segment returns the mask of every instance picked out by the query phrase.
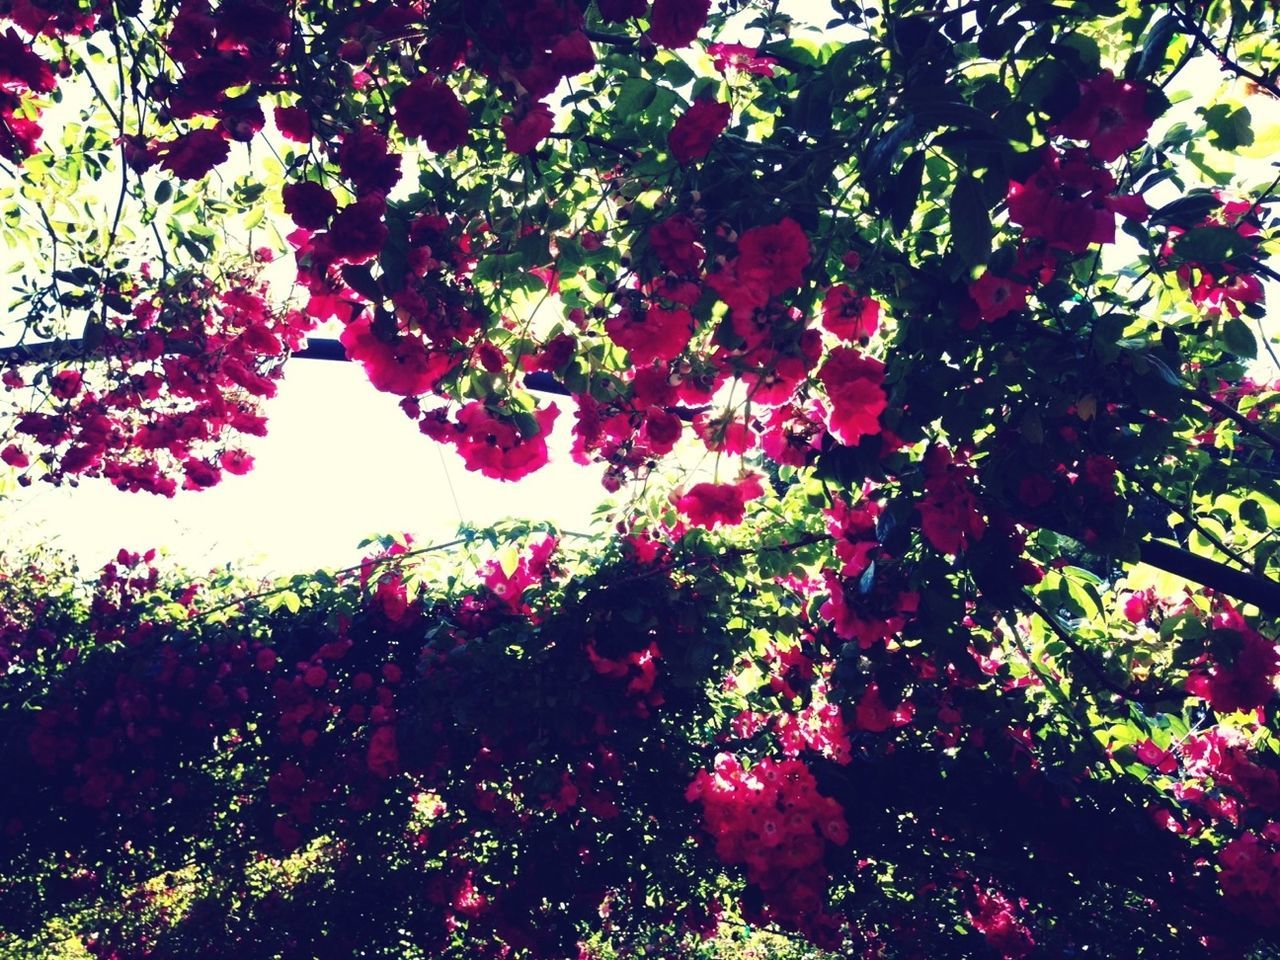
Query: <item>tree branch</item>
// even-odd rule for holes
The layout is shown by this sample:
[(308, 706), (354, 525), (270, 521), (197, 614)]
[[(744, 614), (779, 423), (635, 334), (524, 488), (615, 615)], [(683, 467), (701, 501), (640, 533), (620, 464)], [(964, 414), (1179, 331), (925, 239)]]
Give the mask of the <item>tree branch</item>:
[(1280, 99), (1280, 89), (1273, 79), (1249, 69), (1229, 57), (1211, 40), (1200, 26), (1194, 23), (1191, 17), (1184, 11), (1177, 11), (1186, 33), (1198, 40), (1211, 53), (1216, 56), (1225, 68), (1240, 77), (1248, 80), (1267, 92), (1273, 97)]
[(1274, 616), (1280, 616), (1280, 583), (1269, 578), (1239, 571), (1219, 562), (1193, 553), (1161, 540), (1147, 539), (1139, 543), (1140, 555), (1143, 562), (1255, 606), (1264, 612)]

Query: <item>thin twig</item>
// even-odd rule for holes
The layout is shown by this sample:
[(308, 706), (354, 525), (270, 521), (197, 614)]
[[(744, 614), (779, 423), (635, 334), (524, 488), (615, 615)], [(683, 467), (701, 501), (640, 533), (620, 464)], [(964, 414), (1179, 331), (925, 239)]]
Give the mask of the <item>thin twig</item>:
[(1212, 41), (1201, 27), (1195, 24), (1185, 11), (1178, 11), (1179, 17), (1187, 33), (1200, 41), (1208, 51), (1218, 58), (1224, 68), (1237, 75), (1252, 82), (1275, 98), (1280, 99), (1280, 87), (1271, 79), (1246, 67), (1229, 57)]

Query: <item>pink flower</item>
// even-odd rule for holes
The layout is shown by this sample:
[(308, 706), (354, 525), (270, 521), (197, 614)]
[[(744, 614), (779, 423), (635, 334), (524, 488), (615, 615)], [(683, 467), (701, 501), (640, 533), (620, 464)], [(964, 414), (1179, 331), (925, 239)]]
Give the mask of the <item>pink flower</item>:
[(633, 311), (625, 311), (606, 320), (605, 327), (606, 333), (614, 342), (628, 351), (632, 364), (638, 367), (647, 366), (655, 361), (668, 362), (680, 356), (690, 341), (695, 323), (691, 314), (683, 309), (668, 310), (651, 305), (642, 316)]
[(736, 70), (754, 75), (770, 77), (774, 76), (773, 66), (778, 62), (771, 57), (760, 56), (755, 48), (739, 44), (713, 43), (707, 45), (707, 51), (712, 57), (716, 68), (724, 74), (731, 70)]
[(457, 429), (461, 432), (454, 440), (467, 468), (492, 478), (511, 481), (518, 480), (542, 467), (549, 460), (546, 439), (559, 412), (554, 403), (536, 412), (532, 419), (532, 432), (527, 434), (513, 421), (495, 416), (481, 402), (473, 401), (462, 408), (457, 415)]
[(741, 523), (744, 517), (746, 503), (763, 495), (763, 489), (758, 474), (748, 474), (736, 484), (699, 483), (678, 499), (677, 508), (692, 524), (710, 529), (723, 525), (733, 526)]
[(399, 753), (394, 726), (384, 725), (377, 728), (370, 739), (366, 755), (366, 766), (374, 776), (385, 779), (393, 775), (397, 770), (399, 763)]
[(507, 149), (513, 153), (520, 155), (528, 154), (544, 139), (549, 135), (554, 126), (554, 118), (548, 106), (541, 102), (536, 102), (527, 108), (519, 119), (512, 115), (504, 116), (500, 122), (506, 141)]
[(925, 495), (917, 505), (921, 518), (921, 527), (925, 537), (935, 549), (948, 554), (958, 554), (969, 544), (981, 538), (986, 529), (986, 522), (979, 510), (969, 482), (974, 471), (966, 465), (954, 463), (951, 453), (946, 447), (934, 446), (929, 449), (924, 461)]
[(776, 224), (751, 228), (743, 233), (738, 244), (739, 252), (735, 267), (737, 276), (751, 283), (758, 283), (772, 296), (777, 296), (799, 287), (803, 283), (805, 270), (811, 259), (808, 237), (797, 223), (789, 217)]
[(1073, 149), (1061, 154), (1051, 148), (1045, 148), (1043, 166), (1023, 183), (1010, 183), (1007, 202), (1010, 221), (1022, 226), (1026, 237), (1042, 237), (1048, 245), (1081, 254), (1093, 243), (1112, 243), (1115, 238), (1115, 218), (1117, 213), (1129, 219), (1146, 217), (1147, 209), (1142, 197), (1134, 195), (1120, 196), (1112, 195), (1117, 183), (1109, 172), (1081, 149)]
[(836, 347), (831, 352), (817, 375), (827, 392), (831, 407), (826, 417), (826, 425), (832, 436), (841, 443), (849, 446), (856, 445), (862, 437), (880, 432), (879, 416), (887, 408), (887, 399), (883, 390), (884, 363), (866, 355), (851, 347)]
[(375, 194), (344, 207), (333, 219), (328, 233), (329, 243), (335, 255), (351, 264), (361, 263), (378, 255), (387, 239), (388, 229), (383, 220), (385, 202)]
[(842, 339), (854, 341), (870, 338), (878, 328), (881, 306), (875, 299), (857, 294), (846, 284), (836, 284), (829, 289), (822, 306), (822, 324), (829, 332)]
[(285, 210), (299, 227), (312, 230), (321, 229), (327, 226), (337, 209), (337, 201), (331, 192), (318, 183), (311, 181), (286, 184), (282, 189), (282, 197)]
[(663, 267), (675, 274), (697, 276), (705, 258), (705, 251), (701, 244), (701, 230), (695, 223), (683, 214), (678, 214), (650, 227), (648, 234), (650, 244)]
[(969, 287), (970, 296), (978, 307), (981, 318), (987, 322), (992, 322), (1009, 314), (1025, 308), (1030, 288), (1007, 277), (1000, 277), (986, 269), (979, 278), (971, 283)]
[(1144, 83), (1117, 79), (1110, 70), (1106, 70), (1081, 86), (1081, 100), (1073, 111), (1050, 129), (1051, 134), (1088, 142), (1090, 154), (1104, 162), (1110, 162), (1144, 142), (1153, 120), (1147, 109), (1149, 87)]
[(307, 143), (312, 139), (313, 132), (310, 117), (305, 109), (297, 106), (291, 107), (277, 106), (274, 111), (275, 124), (285, 138), (296, 142)]
[(372, 322), (366, 312), (346, 327), (339, 339), (351, 360), (361, 363), (371, 384), (378, 390), (406, 397), (420, 396), (431, 391), (439, 381), (455, 367), (458, 361), (446, 350), (434, 349), (414, 333), (392, 331), (388, 336), (374, 331)]

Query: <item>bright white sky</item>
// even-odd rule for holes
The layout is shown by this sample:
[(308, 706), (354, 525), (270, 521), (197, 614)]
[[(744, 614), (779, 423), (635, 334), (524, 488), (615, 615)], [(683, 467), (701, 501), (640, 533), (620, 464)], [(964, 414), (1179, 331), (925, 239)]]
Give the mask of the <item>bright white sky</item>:
[[(170, 500), (143, 494), (122, 494), (103, 482), (87, 481), (77, 489), (56, 489), (40, 483), (0, 500), (0, 520), (4, 525), (4, 545), (49, 541), (76, 557), (85, 569), (97, 568), (120, 548), (164, 547), (179, 564), (196, 571), (232, 563), (244, 572), (272, 575), (348, 565), (359, 560), (358, 541), (370, 535), (408, 531), (422, 544), (451, 539), (460, 521), (483, 525), (507, 517), (552, 521), (565, 530), (588, 531), (595, 508), (604, 498), (600, 467), (581, 468), (567, 456), (573, 405), (560, 399), (562, 413), (551, 439), (552, 463), (515, 485), (492, 481), (465, 470), (458, 455), (423, 438), (397, 408), (396, 398), (372, 390), (358, 365), (297, 360), (289, 365), (278, 396), (266, 405), (271, 435), (247, 443), (258, 464), (247, 477), (228, 477), (212, 491), (182, 494)], [(829, 5), (818, 0), (785, 4), (800, 20), (820, 24), (829, 18)], [(1220, 80), (1211, 63), (1177, 84), (1185, 90)], [(1251, 101), (1256, 127), (1280, 121), (1275, 104), (1260, 109)], [(1244, 182), (1268, 179), (1265, 158), (1256, 159)]]

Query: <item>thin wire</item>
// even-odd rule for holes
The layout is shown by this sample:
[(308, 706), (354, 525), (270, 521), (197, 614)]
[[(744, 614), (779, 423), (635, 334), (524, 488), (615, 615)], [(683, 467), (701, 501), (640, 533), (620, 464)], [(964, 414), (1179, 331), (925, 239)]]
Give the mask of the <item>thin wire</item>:
[(452, 499), (457, 513), (460, 525), (465, 526), (466, 522), (464, 515), (452, 481), (450, 472), (443, 454), (442, 448), (439, 443), (433, 444), (436, 448), (449, 490)]

